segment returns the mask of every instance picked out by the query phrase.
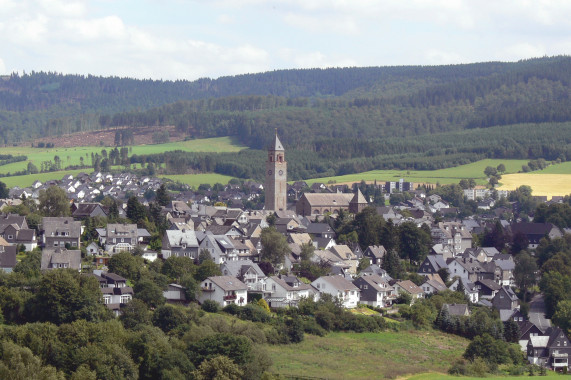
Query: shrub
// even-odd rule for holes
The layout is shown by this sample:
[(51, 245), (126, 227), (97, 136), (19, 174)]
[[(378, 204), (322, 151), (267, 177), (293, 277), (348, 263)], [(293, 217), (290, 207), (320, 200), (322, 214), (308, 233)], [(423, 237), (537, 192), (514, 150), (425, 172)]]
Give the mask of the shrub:
[(201, 309), (207, 312), (214, 313), (218, 312), (219, 310), (219, 305), (216, 301), (212, 300), (206, 300), (202, 303), (201, 308)]
[(314, 318), (311, 318), (304, 320), (303, 324), (304, 332), (310, 334), (322, 337), (326, 335), (327, 331), (318, 324)]
[(231, 303), (223, 308), (223, 311), (229, 314), (233, 315), (237, 315), (240, 311), (241, 307), (233, 303)]
[(330, 331), (334, 328), (335, 322), (335, 316), (333, 313), (326, 311), (319, 311), (315, 313), (315, 319), (318, 324), (324, 329), (328, 331)]
[(261, 322), (265, 323), (270, 321), (270, 314), (259, 306), (254, 304), (248, 304), (241, 308), (238, 315), (240, 319), (253, 321), (254, 322)]

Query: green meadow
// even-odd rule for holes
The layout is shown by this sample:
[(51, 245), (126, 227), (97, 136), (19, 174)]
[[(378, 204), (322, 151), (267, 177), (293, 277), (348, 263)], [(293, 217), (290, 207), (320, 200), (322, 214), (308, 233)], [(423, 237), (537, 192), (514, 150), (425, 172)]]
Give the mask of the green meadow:
[(160, 175), (159, 177), (166, 178), (189, 185), (196, 189), (199, 185), (204, 184), (208, 184), (212, 185), (216, 183), (227, 184), (233, 177), (225, 175), (214, 173), (205, 173), (203, 174), (196, 174), (174, 175)]
[[(454, 376), (441, 373), (423, 373), (415, 375), (408, 377), (404, 377), (408, 380), (480, 380), (483, 378), (481, 377)], [(498, 380), (521, 379), (531, 379), (535, 378), (528, 375), (516, 376), (493, 376), (491, 375), (484, 378), (487, 380)], [(538, 377), (542, 380), (563, 380), (569, 377), (565, 376), (550, 371), (544, 376)], [(540, 376), (537, 373), (536, 376)]]
[[(73, 165), (81, 165), (80, 159), (82, 156), (86, 165), (91, 164), (91, 154), (96, 153), (100, 154), (104, 148), (108, 152), (115, 147), (105, 147), (85, 146), (83, 147), (55, 148), (46, 149), (44, 148), (20, 147), (8, 147), (0, 148), (0, 154), (11, 154), (15, 156), (19, 156), (24, 155), (28, 157), (27, 161), (18, 162), (0, 166), (0, 173), (4, 173), (21, 171), (26, 169), (28, 162), (31, 162), (40, 169), (41, 161), (53, 161), (55, 155), (60, 157), (63, 167)], [(246, 148), (230, 137), (213, 138), (183, 141), (160, 144), (129, 146), (129, 155), (155, 154), (168, 151), (181, 150), (191, 152), (237, 152)]]
[(386, 170), (377, 170), (354, 174), (331, 177), (316, 178), (305, 181), (309, 184), (320, 182), (328, 183), (333, 181), (339, 183), (358, 182), (362, 180), (369, 181), (397, 181), (401, 178), (408, 182), (421, 183), (435, 183), (446, 184), (457, 183), (462, 179), (475, 179), (477, 184), (483, 185), (487, 183), (484, 173), (484, 169), (488, 166), (496, 167), (500, 164), (504, 164), (506, 168), (506, 173), (516, 173), (521, 170), (522, 165), (526, 164), (528, 160), (513, 160), (491, 159), (487, 159), (456, 167), (428, 171)]
[(306, 334), (304, 341), (298, 344), (268, 346), (267, 349), (273, 361), (273, 366), (270, 371), (279, 375), (311, 377), (327, 379), (354, 379), (393, 378), (428, 372), (445, 372), (455, 360), (461, 357), (469, 341), (463, 338), (435, 331), (389, 331), (378, 333), (329, 333), (325, 338)]

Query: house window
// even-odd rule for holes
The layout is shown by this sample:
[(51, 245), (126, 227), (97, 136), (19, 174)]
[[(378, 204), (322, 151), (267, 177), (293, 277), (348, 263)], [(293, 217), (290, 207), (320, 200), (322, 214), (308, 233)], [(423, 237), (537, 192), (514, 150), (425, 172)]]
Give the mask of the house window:
[(73, 247), (77, 247), (77, 241), (73, 241), (72, 244)]
[(120, 303), (128, 303), (130, 301), (131, 297), (130, 295), (122, 295), (120, 299)]
[(58, 242), (56, 241), (54, 241), (53, 244), (54, 247), (57, 247), (58, 246)]
[(8, 239), (13, 239), (13, 235), (8, 235)]
[(363, 289), (368, 289), (368, 285), (363, 285)]

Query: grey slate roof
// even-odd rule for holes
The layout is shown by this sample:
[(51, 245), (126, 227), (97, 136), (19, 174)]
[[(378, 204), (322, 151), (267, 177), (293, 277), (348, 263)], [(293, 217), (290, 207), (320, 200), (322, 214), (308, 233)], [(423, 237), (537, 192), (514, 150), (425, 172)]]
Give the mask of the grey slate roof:
[(248, 289), (247, 285), (238, 279), (234, 277), (230, 276), (214, 276), (212, 277), (208, 277), (207, 280), (210, 280), (225, 291), (246, 290)]

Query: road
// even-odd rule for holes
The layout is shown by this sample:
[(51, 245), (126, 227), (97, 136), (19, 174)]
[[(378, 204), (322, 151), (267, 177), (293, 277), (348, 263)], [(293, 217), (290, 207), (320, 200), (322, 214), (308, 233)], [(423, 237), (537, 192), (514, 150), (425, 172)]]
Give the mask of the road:
[(551, 321), (545, 317), (545, 305), (544, 300), (542, 294), (536, 294), (530, 302), (529, 317), (530, 322), (534, 323), (541, 331), (545, 331), (549, 327), (551, 327)]

